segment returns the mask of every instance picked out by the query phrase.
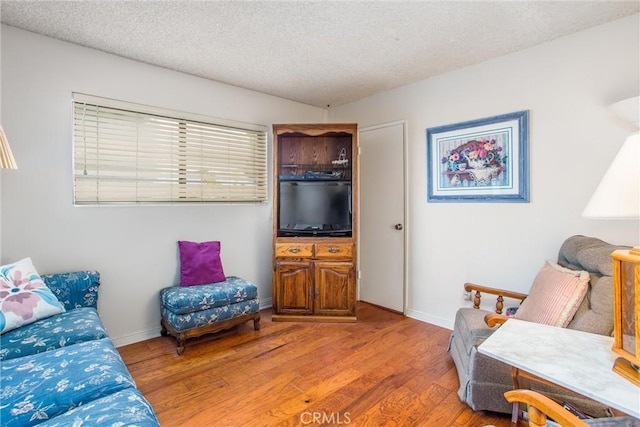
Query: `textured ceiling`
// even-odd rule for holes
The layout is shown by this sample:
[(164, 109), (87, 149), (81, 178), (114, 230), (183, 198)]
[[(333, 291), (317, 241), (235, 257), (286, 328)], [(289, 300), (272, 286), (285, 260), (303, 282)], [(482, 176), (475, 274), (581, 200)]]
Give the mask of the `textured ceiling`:
[(292, 2), (270, 1), (15, 1), (1, 0), (0, 5), (1, 22), (5, 24), (154, 65), (316, 106), (339, 105), (522, 49), (640, 11), (640, 1), (420, 1), (407, 2), (375, 1), (302, 1)]

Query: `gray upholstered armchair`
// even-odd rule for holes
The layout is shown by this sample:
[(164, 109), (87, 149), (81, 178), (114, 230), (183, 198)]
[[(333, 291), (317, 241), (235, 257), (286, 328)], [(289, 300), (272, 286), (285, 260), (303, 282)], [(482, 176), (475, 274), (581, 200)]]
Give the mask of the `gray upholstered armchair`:
[[(524, 300), (527, 295), (469, 284), (465, 284), (465, 290), (474, 293), (476, 308), (462, 308), (458, 310), (450, 343), (449, 351), (457, 369), (460, 385), (458, 393), (461, 400), (467, 403), (473, 410), (486, 410), (507, 413), (511, 413), (511, 406), (502, 395), (513, 388), (510, 366), (479, 353), (476, 348), (499, 326), (489, 327), (484, 319), (490, 312), (478, 308), (481, 293), (498, 295), (496, 312), (502, 312), (502, 297), (508, 297)], [(611, 335), (613, 328), (613, 294), (612, 261), (610, 254), (617, 249), (628, 249), (627, 247), (615, 246), (594, 238), (582, 236), (572, 236), (563, 243), (559, 251), (558, 260), (559, 265), (573, 270), (589, 272), (590, 279), (586, 294), (574, 316), (566, 327), (583, 331), (605, 335)], [(532, 389), (540, 391), (548, 397), (561, 401), (568, 401), (585, 412), (597, 416), (607, 416), (607, 411), (603, 406), (579, 395), (541, 384), (532, 384)]]

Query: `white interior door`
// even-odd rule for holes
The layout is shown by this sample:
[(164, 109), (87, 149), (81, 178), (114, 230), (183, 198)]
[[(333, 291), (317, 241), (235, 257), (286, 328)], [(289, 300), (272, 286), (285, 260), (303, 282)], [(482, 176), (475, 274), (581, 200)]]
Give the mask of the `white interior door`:
[(405, 289), (405, 202), (405, 122), (396, 122), (360, 129), (359, 134), (360, 155), (359, 172), (360, 217), (359, 252), (360, 277), (359, 284), (359, 300), (404, 313)]

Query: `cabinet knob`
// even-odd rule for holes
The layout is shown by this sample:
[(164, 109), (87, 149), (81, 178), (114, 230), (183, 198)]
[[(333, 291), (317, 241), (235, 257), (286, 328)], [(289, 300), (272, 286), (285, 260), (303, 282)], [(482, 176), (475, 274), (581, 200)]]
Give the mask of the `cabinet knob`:
[(334, 247), (328, 249), (329, 254), (330, 253), (334, 253), (333, 254), (341, 252), (340, 251), (340, 249), (336, 248), (332, 248)]
[(288, 248), (288, 250), (287, 251), (291, 253), (298, 253), (300, 252), (300, 248), (296, 248), (294, 247), (292, 248)]
[(399, 223), (397, 224), (393, 227), (397, 230), (401, 230), (403, 229), (403, 225)]

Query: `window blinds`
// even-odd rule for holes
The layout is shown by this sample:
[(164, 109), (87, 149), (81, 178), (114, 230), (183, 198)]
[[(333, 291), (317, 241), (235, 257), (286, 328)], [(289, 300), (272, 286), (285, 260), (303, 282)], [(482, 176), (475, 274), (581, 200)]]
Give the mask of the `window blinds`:
[(266, 200), (267, 189), (266, 126), (235, 123), (78, 94), (74, 94), (73, 102), (74, 130), (74, 204), (89, 205), (113, 203), (240, 202), (261, 202)]

